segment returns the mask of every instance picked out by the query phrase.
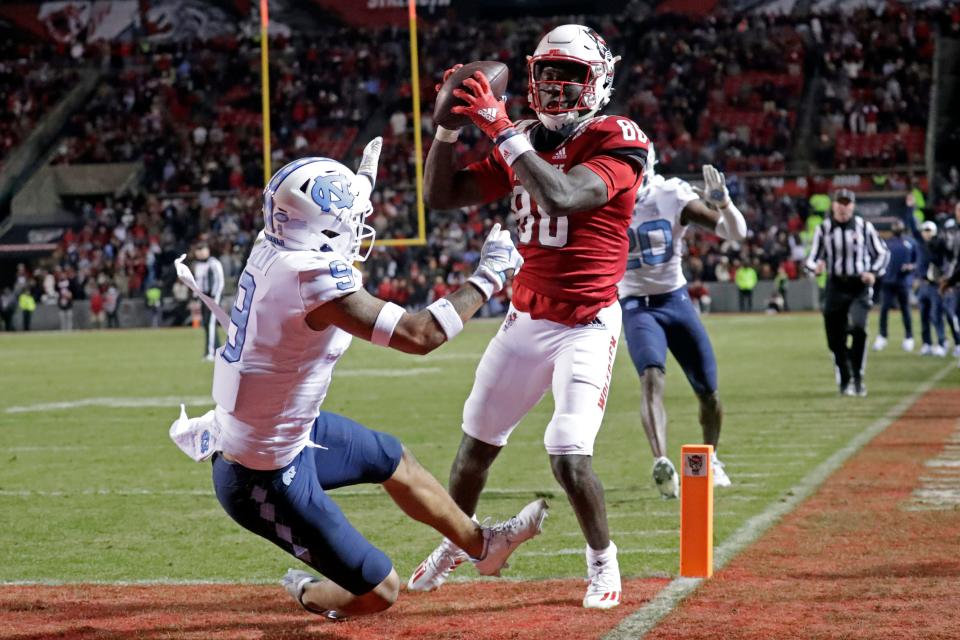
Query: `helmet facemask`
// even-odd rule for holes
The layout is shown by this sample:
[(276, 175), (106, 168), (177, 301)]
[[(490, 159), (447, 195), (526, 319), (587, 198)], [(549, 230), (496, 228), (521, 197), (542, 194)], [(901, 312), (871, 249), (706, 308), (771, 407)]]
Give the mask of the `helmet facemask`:
[(612, 55), (602, 38), (594, 30), (578, 25), (563, 25), (548, 33), (540, 42), (533, 56), (528, 57), (528, 101), (543, 125), (549, 130), (558, 131), (565, 127), (591, 118), (609, 102), (612, 92), (614, 67), (619, 58)]

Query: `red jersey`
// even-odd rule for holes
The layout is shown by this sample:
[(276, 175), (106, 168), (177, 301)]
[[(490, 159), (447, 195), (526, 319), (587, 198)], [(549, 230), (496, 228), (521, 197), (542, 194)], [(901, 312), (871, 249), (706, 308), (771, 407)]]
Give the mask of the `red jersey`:
[[(546, 161), (565, 173), (580, 164), (596, 173), (607, 185), (608, 201), (599, 207), (566, 216), (548, 216), (539, 211), (537, 204), (496, 149), (484, 160), (470, 164), (465, 168), (476, 176), (488, 202), (510, 195), (512, 212), (517, 222), (518, 248), (525, 261), (514, 283), (513, 303), (518, 310), (530, 313), (534, 319), (544, 318), (571, 326), (591, 322), (600, 310), (617, 300), (617, 284), (624, 274), (628, 247), (627, 230), (632, 217), (637, 191), (640, 186), (649, 144), (648, 138), (631, 119), (619, 116), (600, 116), (586, 121), (556, 147), (548, 151), (535, 151)], [(529, 137), (541, 126), (536, 120), (518, 123), (518, 128)]]

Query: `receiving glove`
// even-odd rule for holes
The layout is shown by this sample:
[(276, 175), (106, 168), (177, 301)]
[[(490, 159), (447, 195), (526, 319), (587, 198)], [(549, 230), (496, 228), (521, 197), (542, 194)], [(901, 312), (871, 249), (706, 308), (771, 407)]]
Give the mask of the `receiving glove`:
[(703, 174), (705, 186), (703, 196), (707, 203), (717, 209), (723, 208), (730, 204), (730, 200), (728, 191), (726, 187), (724, 174), (711, 165), (703, 165)]
[(456, 72), (460, 68), (464, 65), (458, 63), (452, 67), (445, 70), (440, 83), (437, 83), (434, 88), (436, 92), (439, 92), (441, 88), (446, 82), (452, 74)]
[(366, 177), (370, 183), (370, 192), (374, 188), (378, 172), (378, 163), (382, 148), (383, 141), (382, 137), (378, 136), (371, 140), (364, 148), (362, 158), (359, 166), (357, 170), (357, 175)]
[(509, 276), (508, 272), (512, 270), (515, 274), (519, 271), (523, 263), (523, 259), (514, 245), (508, 230), (501, 230), (501, 226), (498, 222), (492, 228), (482, 248), (478, 267), (468, 281), (478, 287), (484, 295), (485, 299), (489, 300), (492, 295), (502, 290), (506, 283)]
[(453, 95), (467, 103), (467, 106), (456, 106), (451, 109), (452, 113), (466, 116), (492, 140), (498, 145), (501, 141), (501, 135), (504, 139), (518, 132), (506, 112), (504, 101), (493, 95), (487, 77), (479, 71), (474, 74), (473, 78), (466, 79), (463, 83), (470, 91), (458, 88), (453, 91)]

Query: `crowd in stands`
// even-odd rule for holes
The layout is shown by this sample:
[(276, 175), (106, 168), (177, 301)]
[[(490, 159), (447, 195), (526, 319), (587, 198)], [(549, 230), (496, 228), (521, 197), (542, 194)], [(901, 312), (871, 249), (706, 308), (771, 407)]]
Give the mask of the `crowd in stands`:
[(5, 40), (0, 45), (0, 125), (0, 168), (4, 165), (9, 155), (25, 138), (52, 106), (62, 98), (77, 76), (76, 72), (58, 67), (51, 62), (58, 53), (55, 48), (44, 45), (26, 45)]
[(825, 89), (820, 114), (815, 160), (823, 168), (885, 167), (922, 162), (926, 124), (929, 117), (931, 80), (934, 51), (933, 24), (923, 15), (904, 9), (881, 17), (867, 11), (816, 18), (811, 22), (812, 32), (817, 43)]
[[(624, 52), (612, 111), (631, 115), (656, 142), (660, 174), (697, 174), (702, 163), (711, 162), (728, 171), (731, 193), (745, 214), (753, 235), (742, 246), (724, 242), (706, 232), (691, 232), (685, 269), (696, 290), (711, 282), (738, 281), (737, 272), (780, 281), (802, 277), (798, 267), (807, 247), (808, 218), (822, 214), (805, 199), (781, 196), (764, 181), (738, 178), (740, 172), (782, 170), (798, 144), (796, 133), (810, 78), (822, 78), (822, 119), (813, 125), (831, 147), (813, 146), (814, 159), (823, 167), (887, 166), (915, 161), (911, 140), (923, 134), (929, 104), (931, 31), (923, 15), (906, 9), (901, 13), (788, 17), (712, 18), (702, 21), (661, 17), (645, 22), (609, 21), (596, 25), (615, 51)], [(259, 227), (262, 172), (258, 41), (249, 28), (218, 40), (164, 45), (102, 45), (78, 53), (106, 76), (87, 105), (72, 116), (55, 160), (64, 163), (143, 161), (145, 178), (139, 196), (70, 200), (78, 220), (51, 257), (18, 277), (17, 294), (26, 288), (37, 301), (55, 303), (65, 287), (73, 300), (105, 296), (140, 297), (156, 285), (169, 294), (174, 281), (171, 261), (198, 239), (206, 239), (223, 262), (228, 288), (234, 284)], [(419, 124), (412, 120), (406, 31), (389, 29), (376, 33), (337, 26), (319, 34), (271, 39), (272, 161), (274, 168), (303, 155), (330, 155), (353, 165), (365, 141), (357, 137), (371, 118), (380, 118), (385, 141), (371, 222), (381, 238), (417, 236), (414, 127), (421, 127), (426, 152), (432, 138), (433, 86), (452, 62), (497, 59), (509, 65), (508, 110), (514, 119), (533, 116), (526, 106), (526, 52), (532, 52), (545, 26), (542, 21), (510, 20), (487, 25), (437, 20), (421, 30), (420, 86), (423, 107)], [(424, 245), (376, 248), (364, 267), (368, 289), (382, 298), (420, 308), (464, 282), (492, 222), (509, 222), (509, 203), (429, 214)], [(490, 144), (470, 126), (459, 139), (457, 151), (466, 161), (482, 158)], [(872, 137), (886, 141), (873, 156), (874, 146), (840, 145), (839, 141)], [(943, 203), (960, 196), (960, 179), (953, 170), (953, 191), (945, 187)], [(496, 314), (506, 299), (501, 296), (486, 311)]]

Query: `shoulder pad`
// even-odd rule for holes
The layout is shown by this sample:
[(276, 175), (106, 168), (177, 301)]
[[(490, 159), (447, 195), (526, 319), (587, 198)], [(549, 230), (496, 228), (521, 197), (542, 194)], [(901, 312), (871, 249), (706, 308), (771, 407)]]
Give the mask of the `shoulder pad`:
[(362, 275), (346, 258), (336, 253), (298, 251), (288, 254), (286, 262), (291, 269), (297, 273), (300, 294), (305, 310), (309, 311), (322, 304), (358, 290), (362, 285)]

